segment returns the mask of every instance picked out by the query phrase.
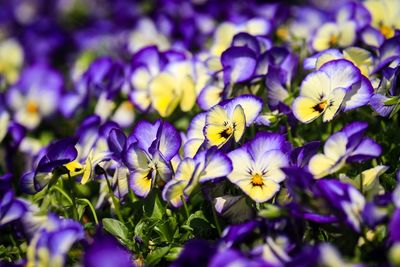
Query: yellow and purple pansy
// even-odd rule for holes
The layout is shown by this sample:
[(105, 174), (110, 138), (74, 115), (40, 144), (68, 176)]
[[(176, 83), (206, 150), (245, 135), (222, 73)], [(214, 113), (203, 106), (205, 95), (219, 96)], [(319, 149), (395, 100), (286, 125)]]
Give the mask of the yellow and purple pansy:
[(256, 96), (250, 95), (242, 95), (229, 100), (224, 103), (215, 106), (207, 112), (206, 119), (206, 123), (204, 129), (204, 136), (210, 146), (216, 146), (221, 147), (232, 138), (237, 142), (242, 138), (246, 127), (250, 126), (255, 120), (261, 111), (262, 107), (262, 100)]
[(280, 189), (280, 184), (286, 177), (281, 168), (289, 166), (289, 160), (287, 154), (289, 147), (283, 136), (278, 134), (262, 133), (258, 133), (252, 140), (241, 147), (228, 153), (228, 156), (231, 160), (234, 167), (232, 172), (227, 176), (230, 181), (235, 184), (255, 202), (265, 202), (271, 199)]

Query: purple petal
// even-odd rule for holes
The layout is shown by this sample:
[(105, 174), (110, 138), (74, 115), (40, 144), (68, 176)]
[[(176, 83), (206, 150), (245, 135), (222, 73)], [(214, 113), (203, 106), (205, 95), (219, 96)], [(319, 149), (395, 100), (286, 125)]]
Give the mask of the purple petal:
[(391, 218), (389, 225), (389, 238), (390, 242), (399, 242), (400, 240), (400, 209), (396, 209)]
[(308, 143), (301, 147), (296, 148), (292, 151), (290, 155), (291, 163), (296, 166), (301, 167), (303, 167), (307, 165), (311, 157), (316, 154), (321, 143), (320, 141), (313, 141)]
[(113, 152), (115, 157), (120, 158), (125, 149), (127, 139), (123, 131), (117, 128), (115, 128), (111, 130), (107, 139), (107, 143), (109, 148), (111, 152)]
[(206, 86), (205, 86), (200, 93), (197, 99), (197, 103), (202, 110), (208, 110), (220, 102), (222, 99), (224, 91), (224, 87), (211, 84)]
[(362, 106), (368, 104), (370, 100), (373, 93), (373, 88), (370, 81), (364, 76), (362, 76), (361, 81), (358, 83), (352, 86), (352, 89), (347, 93), (343, 102), (342, 106), (345, 112), (346, 111), (351, 110)]
[(231, 46), (236, 47), (245, 47), (249, 48), (257, 54), (259, 54), (260, 50), (260, 46), (258, 42), (257, 38), (245, 32), (242, 32), (235, 35), (232, 40)]
[(173, 125), (166, 121), (162, 121), (157, 133), (158, 149), (167, 161), (171, 160), (178, 152), (180, 148), (181, 144), (181, 138), (179, 132), (175, 129)]
[(391, 99), (381, 94), (379, 94), (377, 93), (371, 97), (370, 104), (373, 109), (381, 116), (386, 117), (390, 115), (390, 114), (393, 110), (395, 106), (396, 105), (385, 105), (385, 102)]
[(221, 58), (221, 62), (224, 69), (224, 84), (243, 82), (251, 78), (255, 71), (257, 62), (255, 53), (249, 48), (245, 47), (230, 47), (222, 53)]
[(357, 121), (355, 122), (353, 122), (345, 126), (341, 131), (341, 132), (345, 133), (348, 138), (356, 134), (359, 135), (364, 135), (365, 132), (368, 127), (368, 123), (367, 122)]
[(243, 148), (247, 149), (254, 159), (256, 158), (260, 158), (264, 155), (266, 151), (275, 150), (280, 150), (284, 153), (287, 153), (291, 148), (290, 144), (286, 141), (283, 135), (272, 133), (262, 132), (258, 132), (253, 140), (243, 145)]
[(77, 156), (77, 151), (75, 147), (77, 140), (76, 138), (64, 138), (54, 143), (49, 146), (46, 154), (39, 162), (37, 167), (36, 172), (51, 172), (55, 168), (61, 166), (74, 160)]
[(200, 177), (200, 182), (204, 182), (221, 177), (227, 176), (233, 169), (232, 162), (229, 157), (215, 147), (215, 146), (205, 151), (202, 152), (195, 157), (196, 162), (203, 160), (204, 168)]
[(122, 246), (119, 243), (116, 239), (108, 235), (102, 234), (100, 233), (95, 235), (93, 242), (90, 246), (85, 249), (84, 260), (84, 266), (91, 267), (105, 267), (112, 266), (125, 267), (129, 267), (133, 266), (133, 259), (131, 254)]
[(370, 138), (364, 138), (354, 151), (352, 152), (351, 153), (349, 158), (347, 158), (347, 162), (358, 162), (380, 156), (382, 152), (381, 146), (375, 142), (375, 141)]
[(29, 172), (27, 173), (26, 173), (21, 177), (19, 185), (20, 185), (21, 191), (27, 194), (33, 194), (37, 193), (37, 189), (36, 191), (34, 183), (35, 172)]
[(152, 144), (157, 137), (157, 132), (160, 125), (160, 122), (156, 122), (154, 125), (149, 122), (142, 120), (141, 119), (136, 125), (132, 133), (132, 136), (134, 136), (138, 142), (138, 146), (142, 149), (146, 151), (150, 148)]

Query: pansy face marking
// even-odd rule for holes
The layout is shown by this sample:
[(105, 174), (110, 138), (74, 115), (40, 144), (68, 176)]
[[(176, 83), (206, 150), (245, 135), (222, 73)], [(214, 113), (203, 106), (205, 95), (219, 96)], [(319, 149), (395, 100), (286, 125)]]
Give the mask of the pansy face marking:
[(293, 112), (297, 119), (304, 123), (309, 123), (322, 115), (324, 123), (325, 122), (332, 120), (341, 107), (346, 95), (354, 84), (360, 81), (361, 73), (350, 61), (344, 60), (334, 60), (325, 64), (317, 71), (309, 74), (302, 82), (299, 96), (293, 103)]
[(240, 188), (252, 199), (257, 202), (264, 202), (270, 199), (279, 191), (280, 187), (279, 183), (285, 179), (285, 175), (281, 170), (282, 167), (286, 167), (288, 164), (288, 159), (285, 153), (285, 141), (283, 137), (277, 134), (259, 133), (252, 141), (233, 151), (231, 151), (228, 155), (234, 165), (233, 170), (227, 177), (231, 182), (235, 184)]
[(222, 146), (233, 136), (236, 142), (238, 142), (242, 136), (244, 132), (245, 126), (245, 116), (243, 108), (239, 104), (235, 108), (231, 117), (232, 118), (228, 117), (227, 111), (220, 106), (216, 106), (209, 112), (207, 116), (207, 120), (208, 124), (205, 128), (205, 136), (210, 144), (220, 147)]

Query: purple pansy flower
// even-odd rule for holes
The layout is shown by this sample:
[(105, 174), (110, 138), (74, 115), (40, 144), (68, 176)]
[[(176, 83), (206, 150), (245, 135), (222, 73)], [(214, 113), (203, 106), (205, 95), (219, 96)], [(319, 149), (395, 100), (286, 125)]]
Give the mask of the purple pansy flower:
[(53, 177), (52, 172), (65, 165), (75, 160), (78, 154), (78, 153), (75, 147), (77, 140), (76, 138), (65, 138), (60, 140), (49, 145), (45, 151), (43, 152), (43, 156), (39, 159), (35, 170), (31, 172), (25, 173), (22, 177), (20, 183), (23, 191), (30, 194), (33, 194), (42, 190), (50, 181)]
[(115, 266), (124, 267), (130, 267), (134, 266), (133, 262), (133, 258), (129, 251), (120, 245), (118, 241), (114, 238), (108, 235), (101, 233), (97, 233), (94, 238), (93, 243), (88, 246), (85, 250), (84, 257), (83, 261), (85, 266), (90, 267), (94, 266), (103, 267)]
[(49, 266), (60, 265), (64, 265), (66, 254), (75, 242), (84, 238), (84, 231), (82, 225), (78, 222), (68, 219), (60, 219), (53, 215), (51, 215), (45, 223), (34, 235), (29, 244), (27, 256), (28, 265), (36, 266), (42, 263), (48, 263)]
[(130, 171), (130, 175), (129, 182), (132, 189), (139, 197), (146, 197), (154, 184), (157, 177), (161, 178), (162, 180), (167, 181), (171, 178), (172, 173), (172, 169), (170, 161), (177, 153), (181, 145), (181, 139), (178, 132), (176, 130), (170, 123), (160, 120), (159, 120), (152, 124), (146, 121), (142, 121), (138, 123), (133, 131), (132, 135), (137, 141), (129, 146), (125, 154), (125, 163)]

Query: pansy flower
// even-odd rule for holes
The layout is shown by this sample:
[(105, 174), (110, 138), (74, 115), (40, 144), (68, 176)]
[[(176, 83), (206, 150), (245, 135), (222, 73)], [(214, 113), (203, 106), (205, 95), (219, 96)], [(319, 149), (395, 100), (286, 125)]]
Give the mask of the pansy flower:
[(167, 122), (158, 119), (154, 125), (146, 121), (142, 121), (137, 124), (132, 134), (132, 135), (137, 141), (133, 143), (127, 148), (124, 161), (130, 172), (129, 183), (135, 194), (141, 197), (146, 197), (149, 193), (157, 178), (158, 177), (165, 182), (171, 178), (172, 172), (171, 160), (177, 153), (180, 148), (181, 140), (179, 134), (173, 126)]
[(133, 258), (129, 251), (125, 248), (113, 237), (103, 233), (99, 232), (94, 237), (93, 241), (85, 250), (84, 256), (83, 258), (84, 266), (91, 267), (97, 266), (100, 267), (116, 266), (123, 267), (129, 267), (133, 266)]
[(7, 92), (6, 97), (7, 104), (14, 112), (14, 120), (31, 130), (36, 128), (44, 117), (47, 117), (54, 114), (58, 108), (56, 104), (59, 102), (61, 92), (63, 85), (63, 80), (60, 74), (46, 66), (40, 65), (36, 65), (23, 70), (19, 79)]
[(308, 167), (309, 171), (313, 174), (316, 179), (321, 178), (329, 174), (334, 173), (342, 168), (346, 162), (360, 162), (380, 156), (382, 147), (369, 137), (363, 137), (368, 125), (366, 122), (354, 122), (344, 127), (342, 130), (335, 133), (329, 137), (324, 146), (324, 153), (315, 155), (310, 159)]
[[(15, 197), (14, 193), (10, 190), (4, 192), (0, 191), (2, 197), (0, 201), (0, 226), (2, 226), (9, 223), (22, 218), (28, 210), (28, 204), (23, 200)], [(5, 175), (1, 177), (0, 182), (4, 182), (3, 178), (7, 175)]]
[(295, 117), (303, 123), (309, 123), (322, 115), (324, 122), (331, 121), (342, 106), (344, 110), (349, 110), (367, 104), (372, 94), (372, 88), (370, 83), (367, 78), (361, 76), (360, 70), (349, 61), (342, 59), (330, 61), (322, 66), (320, 69), (306, 76), (301, 85), (300, 90), (300, 95), (294, 101), (292, 106)]
[(261, 112), (262, 106), (262, 100), (252, 95), (242, 95), (228, 101), (224, 104), (215, 106), (206, 114), (206, 124), (204, 128), (204, 134), (208, 143), (212, 146), (222, 147), (226, 142), (232, 138), (237, 142), (240, 140), (244, 133), (246, 126), (250, 126)]
[(76, 138), (65, 138), (60, 140), (49, 145), (43, 153), (42, 157), (38, 159), (38, 163), (35, 170), (30, 172), (25, 173), (22, 177), (20, 183), (23, 191), (30, 194), (33, 194), (40, 191), (52, 180), (53, 176), (53, 172), (59, 170), (64, 167), (66, 171), (81, 172), (81, 166), (75, 166), (79, 169), (77, 171), (73, 163), (76, 158), (78, 153), (75, 147), (77, 140)]
[(148, 110), (151, 104), (151, 100), (149, 88), (150, 83), (158, 74), (164, 67), (167, 63), (167, 59), (164, 54), (160, 52), (156, 46), (148, 46), (135, 53), (132, 57), (130, 65), (127, 70), (128, 72), (127, 83), (132, 89), (128, 96), (137, 109), (144, 112)]
[(18, 79), (19, 75), (19, 70), (22, 65), (23, 61), (23, 50), (20, 44), (16, 40), (12, 39), (8, 39), (0, 41), (0, 76), (4, 76), (5, 80), (10, 84), (14, 83)]
[(370, 13), (372, 18), (371, 25), (376, 29), (387, 39), (392, 38), (395, 34), (395, 30), (400, 28), (400, 23), (398, 19), (400, 15), (400, 2), (391, 0), (366, 0), (363, 4)]
[(192, 109), (196, 101), (197, 92), (196, 91), (195, 78), (193, 74), (193, 62), (188, 59), (183, 60), (179, 60), (168, 63), (165, 67), (149, 84), (149, 92), (152, 103), (152, 107), (159, 113), (161, 117), (169, 117), (175, 109), (179, 106), (182, 111), (186, 112)]
[(68, 219), (60, 219), (53, 215), (50, 215), (45, 223), (34, 235), (30, 241), (27, 250), (27, 266), (64, 266), (66, 255), (73, 244), (77, 241), (84, 239), (84, 231), (82, 225), (78, 222)]
[(347, 21), (328, 22), (322, 25), (317, 31), (313, 39), (312, 44), (313, 49), (317, 51), (321, 51), (335, 46), (344, 47), (352, 45), (356, 39), (356, 23), (350, 20)]
[(363, 195), (356, 188), (349, 184), (343, 183), (339, 181), (326, 179), (327, 180), (321, 180), (316, 183), (319, 193), (316, 195), (323, 198), (329, 203), (327, 203), (341, 220), (358, 232), (360, 232), (362, 220), (363, 222), (362, 214), (365, 207), (366, 201)]
[(186, 158), (182, 160), (178, 166), (174, 177), (165, 186), (163, 190), (163, 199), (170, 202), (172, 206), (177, 207), (182, 205), (182, 198), (187, 199), (199, 182), (202, 183), (221, 177), (228, 175), (232, 170), (232, 164), (229, 158), (223, 153), (219, 151), (215, 146), (205, 151), (200, 152), (193, 158)]
[(289, 160), (286, 154), (288, 151), (288, 145), (283, 136), (278, 134), (258, 133), (253, 140), (247, 143), (241, 147), (227, 154), (232, 161), (234, 167), (232, 172), (227, 176), (230, 181), (239, 187), (252, 199), (257, 202), (264, 202), (269, 200), (279, 191), (280, 187), (279, 183), (285, 179), (285, 175), (280, 169), (289, 165)]

